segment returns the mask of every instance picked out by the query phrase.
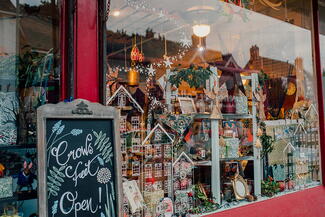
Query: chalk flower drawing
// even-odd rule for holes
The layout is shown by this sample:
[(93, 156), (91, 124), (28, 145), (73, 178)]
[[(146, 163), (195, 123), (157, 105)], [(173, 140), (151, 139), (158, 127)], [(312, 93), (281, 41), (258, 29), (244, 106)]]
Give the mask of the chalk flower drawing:
[(109, 169), (107, 168), (101, 168), (97, 174), (97, 181), (102, 184), (106, 184), (110, 181), (111, 177), (111, 173)]

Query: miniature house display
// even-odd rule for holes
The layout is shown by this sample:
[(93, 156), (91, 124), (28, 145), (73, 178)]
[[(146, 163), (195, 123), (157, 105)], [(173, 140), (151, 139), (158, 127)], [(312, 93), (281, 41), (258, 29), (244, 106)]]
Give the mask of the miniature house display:
[(172, 145), (174, 141), (167, 131), (160, 125), (162, 124), (157, 124), (150, 132), (144, 140), (143, 139), (142, 147), (145, 147), (145, 158), (143, 164), (145, 171), (145, 184), (144, 197), (147, 207), (147, 215), (154, 214), (156, 209), (157, 202), (166, 197), (171, 196), (172, 192), (169, 184), (172, 179), (171, 173), (172, 155)]
[(192, 190), (193, 180), (194, 176), (193, 175), (194, 162), (191, 159), (185, 152), (182, 152), (174, 162), (173, 165), (173, 179), (174, 183), (175, 213), (178, 213), (179, 215), (187, 213), (192, 207), (194, 205), (193, 203), (193, 199), (189, 195), (193, 194), (193, 188)]

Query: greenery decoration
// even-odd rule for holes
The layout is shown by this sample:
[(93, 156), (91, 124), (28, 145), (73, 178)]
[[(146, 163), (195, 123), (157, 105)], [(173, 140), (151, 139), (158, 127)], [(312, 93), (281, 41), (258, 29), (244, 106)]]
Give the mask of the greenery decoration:
[(260, 139), (262, 144), (262, 149), (261, 154), (262, 158), (264, 158), (270, 153), (273, 151), (274, 147), (273, 145), (274, 141), (272, 137), (266, 134), (266, 132), (265, 123), (263, 122), (260, 123), (260, 127), (263, 131), (263, 135), (259, 137), (261, 138)]
[(169, 81), (170, 83), (178, 88), (180, 85), (182, 81), (188, 83), (191, 88), (195, 87), (196, 88), (201, 88), (205, 87), (206, 82), (210, 77), (213, 73), (210, 69), (209, 67), (205, 68), (198, 66), (191, 65), (189, 66), (191, 67), (183, 69), (185, 68), (180, 69), (178, 68), (174, 70), (175, 74), (170, 76)]
[(208, 198), (204, 192), (202, 192), (199, 186), (200, 185), (193, 185), (193, 190), (194, 194), (193, 196), (196, 202), (198, 202), (198, 203), (192, 210), (191, 209), (192, 213), (198, 214), (202, 213), (211, 212), (216, 210), (220, 208), (219, 204), (215, 203), (212, 199)]
[(280, 187), (279, 183), (275, 182), (272, 177), (270, 177), (269, 175), (268, 180), (266, 180), (262, 181), (261, 185), (262, 195), (264, 196), (271, 197), (278, 193), (279, 191), (280, 193)]
[(268, 75), (262, 70), (258, 73), (258, 81), (260, 86), (264, 86), (267, 80), (268, 81), (270, 79)]

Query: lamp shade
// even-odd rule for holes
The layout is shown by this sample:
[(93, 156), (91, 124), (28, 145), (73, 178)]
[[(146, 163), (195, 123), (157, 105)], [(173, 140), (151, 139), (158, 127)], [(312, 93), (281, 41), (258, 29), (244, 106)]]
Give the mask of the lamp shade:
[(194, 34), (199, 37), (205, 37), (210, 33), (211, 29), (210, 25), (206, 24), (198, 24), (196, 25), (195, 25), (192, 27), (193, 31)]

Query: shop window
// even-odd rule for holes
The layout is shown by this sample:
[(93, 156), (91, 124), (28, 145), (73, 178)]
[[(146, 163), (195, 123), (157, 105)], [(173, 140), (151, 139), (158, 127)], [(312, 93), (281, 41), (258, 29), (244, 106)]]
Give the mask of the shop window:
[[(17, 180), (10, 177), (17, 177), (21, 171), (25, 159), (28, 163), (33, 162), (32, 173), (36, 175), (37, 155), (36, 151), (37, 137), (37, 118), (36, 111), (39, 106), (49, 103), (57, 103), (60, 99), (60, 92), (61, 62), (59, 33), (60, 13), (59, 1), (24, 1), (2, 0), (0, 2), (0, 169), (0, 186), (8, 186), (5, 189), (6, 195), (2, 190), (0, 194), (1, 201), (0, 204), (1, 215), (3, 210), (9, 209), (9, 205), (14, 205), (21, 215), (28, 216), (33, 213), (37, 213), (37, 184), (34, 180), (33, 190), (29, 191), (25, 188), (19, 193), (21, 201), (18, 205), (17, 197), (10, 197), (7, 195), (16, 195), (17, 188), (11, 188), (16, 185)], [(32, 199), (28, 203), (24, 202), (24, 198)]]
[[(268, 197), (277, 196), (315, 186), (320, 185), (319, 138), (319, 117), (315, 74), (312, 45), (310, 0), (304, 1), (284, 1), (276, 3), (255, 0), (203, 1), (183, 1), (179, 0), (153, 1), (135, 1), (111, 0), (111, 11), (118, 12), (110, 15), (107, 24), (107, 77), (114, 77), (114, 84), (108, 90), (111, 97), (108, 104), (118, 107), (113, 93), (124, 92), (127, 102), (122, 114), (127, 115), (124, 131), (135, 130), (134, 138), (141, 138), (136, 152), (125, 154), (132, 160), (136, 159), (146, 180), (139, 179), (139, 186), (144, 186), (143, 196), (147, 198), (159, 198), (170, 197), (174, 206), (174, 214), (181, 215), (206, 211), (210, 212), (217, 211), (220, 206), (230, 208), (249, 202), (259, 201)], [(147, 199), (146, 206), (140, 213), (145, 216), (157, 216), (156, 206)], [(241, 195), (231, 182), (240, 182), (245, 189)], [(205, 195), (208, 200), (204, 201), (198, 195)], [(151, 164), (152, 176), (150, 179), (150, 168)], [(127, 177), (131, 180), (135, 177)]]

